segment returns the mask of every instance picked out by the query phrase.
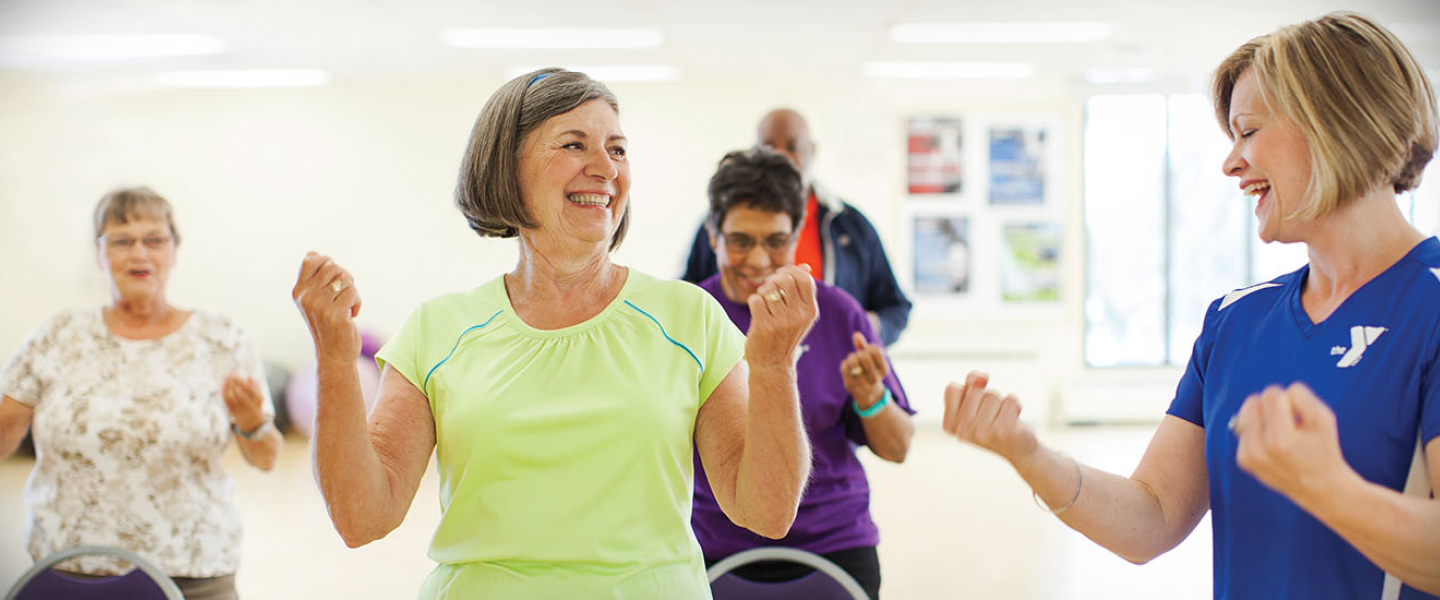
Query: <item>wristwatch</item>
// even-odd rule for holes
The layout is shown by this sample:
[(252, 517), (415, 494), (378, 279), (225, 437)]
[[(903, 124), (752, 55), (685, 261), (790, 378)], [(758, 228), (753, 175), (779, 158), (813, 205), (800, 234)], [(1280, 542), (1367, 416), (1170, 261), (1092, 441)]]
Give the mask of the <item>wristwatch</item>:
[(246, 431), (241, 430), (233, 421), (230, 425), (231, 431), (235, 434), (247, 440), (254, 440), (266, 435), (273, 426), (271, 420), (267, 418), (261, 424), (250, 430)]

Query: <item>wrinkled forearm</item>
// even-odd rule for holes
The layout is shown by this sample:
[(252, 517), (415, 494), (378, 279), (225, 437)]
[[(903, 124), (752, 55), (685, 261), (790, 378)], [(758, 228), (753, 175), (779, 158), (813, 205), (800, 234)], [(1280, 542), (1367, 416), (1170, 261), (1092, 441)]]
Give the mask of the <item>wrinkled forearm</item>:
[(1174, 547), (1188, 535), (1200, 516), (1188, 515), (1167, 515), (1157, 496), (1142, 482), (1082, 465), (1083, 475), (1078, 479), (1074, 459), (1042, 446), (1030, 458), (1016, 462), (1016, 470), (1047, 506), (1056, 510), (1074, 499), (1074, 503), (1058, 516), (1062, 522), (1113, 553), (1135, 564), (1146, 563)]
[(400, 523), (394, 514), (390, 478), (370, 440), (363, 397), (354, 361), (322, 361), (318, 368), (318, 395), (313, 444), (315, 475), (333, 523), (349, 547), (356, 547), (381, 538)]
[(744, 438), (744, 446), (737, 471), (735, 499), (739, 515), (745, 526), (758, 534), (774, 539), (784, 537), (793, 523), (809, 474), (811, 463), (811, 450), (801, 417), (794, 364), (771, 364), (752, 362), (749, 366), (749, 399)]

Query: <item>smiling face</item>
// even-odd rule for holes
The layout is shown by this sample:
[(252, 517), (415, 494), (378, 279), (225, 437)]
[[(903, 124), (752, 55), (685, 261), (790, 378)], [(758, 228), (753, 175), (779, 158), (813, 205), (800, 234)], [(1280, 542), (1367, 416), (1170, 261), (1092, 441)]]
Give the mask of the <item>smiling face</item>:
[(753, 295), (768, 276), (781, 267), (792, 264), (794, 251), (793, 218), (784, 212), (762, 210), (738, 203), (726, 213), (717, 238), (712, 238), (721, 277), (722, 289), (729, 300), (743, 304)]
[(1287, 217), (1300, 206), (1308, 194), (1311, 181), (1311, 162), (1307, 139), (1299, 129), (1281, 115), (1272, 112), (1266, 103), (1252, 68), (1244, 72), (1236, 81), (1231, 97), (1229, 121), (1234, 146), (1222, 165), (1225, 175), (1238, 178), (1241, 189), (1256, 201), (1255, 213), (1259, 221), (1259, 238), (1265, 242), (1297, 242), (1309, 222)]
[(97, 241), (100, 262), (109, 277), (113, 299), (129, 302), (141, 302), (164, 297), (165, 287), (176, 258), (175, 243), (168, 223), (159, 219), (131, 217), (126, 223), (107, 222), (102, 235)]
[(608, 248), (628, 202), (629, 165), (626, 153), (627, 140), (620, 128), (618, 114), (607, 102), (598, 99), (589, 101), (570, 111), (551, 118), (527, 135), (522, 149), (519, 170), (520, 187), (526, 207), (537, 225), (533, 233), (562, 243), (601, 244)]

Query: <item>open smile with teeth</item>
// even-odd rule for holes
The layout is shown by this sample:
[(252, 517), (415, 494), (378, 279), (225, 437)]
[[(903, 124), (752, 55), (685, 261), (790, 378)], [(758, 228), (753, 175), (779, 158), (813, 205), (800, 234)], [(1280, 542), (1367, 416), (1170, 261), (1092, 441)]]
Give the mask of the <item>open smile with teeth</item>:
[(611, 197), (603, 194), (579, 193), (571, 194), (567, 197), (570, 202), (586, 206), (607, 207), (610, 205)]
[(1243, 192), (1247, 195), (1257, 199), (1261, 198), (1270, 190), (1270, 184), (1267, 182), (1257, 182), (1246, 185)]

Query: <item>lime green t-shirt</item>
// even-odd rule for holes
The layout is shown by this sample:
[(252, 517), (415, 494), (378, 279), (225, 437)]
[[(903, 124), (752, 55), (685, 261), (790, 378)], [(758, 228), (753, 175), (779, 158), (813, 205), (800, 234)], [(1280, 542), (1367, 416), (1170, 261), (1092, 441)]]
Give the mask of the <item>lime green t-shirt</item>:
[(686, 282), (659, 280), (631, 269), (619, 295), (600, 314), (580, 324), (556, 330), (534, 330), (515, 315), (501, 276), (473, 290), (432, 299), (413, 312), (399, 333), (378, 354), (379, 361), (397, 370), (427, 396), (435, 420), (442, 517), (427, 554), (439, 564), (422, 586), (421, 598), (710, 598), (701, 551), (690, 527), (693, 474), (693, 430), (699, 407), (742, 357), (744, 338), (709, 294)]

